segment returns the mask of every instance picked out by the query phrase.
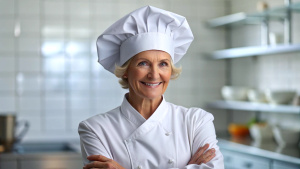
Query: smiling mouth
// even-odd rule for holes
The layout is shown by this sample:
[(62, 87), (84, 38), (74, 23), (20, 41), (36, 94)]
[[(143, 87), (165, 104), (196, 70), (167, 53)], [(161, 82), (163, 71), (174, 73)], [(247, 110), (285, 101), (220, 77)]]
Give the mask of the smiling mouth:
[(143, 84), (147, 86), (151, 86), (154, 87), (159, 85), (163, 82), (156, 83), (152, 83), (140, 82)]

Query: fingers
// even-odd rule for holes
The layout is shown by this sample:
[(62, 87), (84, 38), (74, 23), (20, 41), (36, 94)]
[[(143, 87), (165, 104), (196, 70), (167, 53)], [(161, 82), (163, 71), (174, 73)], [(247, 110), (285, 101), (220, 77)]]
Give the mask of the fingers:
[(198, 158), (197, 163), (197, 164), (206, 163), (210, 161), (214, 156), (215, 158), (215, 148), (214, 150), (213, 148), (205, 152), (202, 156)]
[(198, 162), (200, 157), (201, 158), (205, 150), (206, 152), (207, 148), (208, 150), (209, 144), (206, 144), (202, 147), (198, 148), (198, 149), (192, 157), (189, 163), (187, 164), (197, 164), (198, 163), (197, 160)]
[(108, 161), (112, 160), (104, 156), (100, 155), (90, 155), (92, 156), (88, 156), (87, 158), (89, 161), (93, 161), (91, 163), (87, 164), (82, 168), (84, 169), (99, 168), (105, 168), (105, 167), (107, 168), (109, 164), (105, 162), (110, 162)]
[(200, 156), (202, 154), (209, 148), (209, 144), (205, 144), (204, 146), (199, 148), (195, 154), (198, 154), (195, 156)]
[(84, 169), (99, 168), (104, 168), (105, 167), (103, 163), (103, 162), (94, 161), (94, 162), (89, 163), (84, 166)]
[(214, 148), (210, 149), (207, 148), (209, 148), (209, 144), (205, 144), (204, 146), (199, 148), (192, 157), (189, 163), (187, 164), (196, 164), (200, 165), (202, 163), (206, 163), (212, 160), (215, 156), (215, 150)]
[(112, 160), (104, 156), (100, 155), (90, 155), (92, 156), (88, 156), (87, 159), (90, 161), (95, 161), (106, 162), (110, 160)]

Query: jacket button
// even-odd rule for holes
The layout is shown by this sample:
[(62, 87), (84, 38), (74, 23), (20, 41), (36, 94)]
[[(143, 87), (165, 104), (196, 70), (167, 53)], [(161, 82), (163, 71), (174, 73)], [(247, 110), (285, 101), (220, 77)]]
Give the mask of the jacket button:
[(174, 160), (173, 159), (169, 159), (168, 163), (171, 164), (175, 163), (174, 162)]
[(167, 136), (171, 135), (171, 132), (168, 132), (164, 134)]

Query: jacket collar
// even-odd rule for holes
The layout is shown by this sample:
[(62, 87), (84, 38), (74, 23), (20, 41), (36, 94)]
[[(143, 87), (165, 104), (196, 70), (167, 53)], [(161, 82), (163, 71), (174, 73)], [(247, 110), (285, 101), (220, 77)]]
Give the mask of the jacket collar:
[(164, 96), (162, 96), (163, 98), (160, 104), (153, 114), (146, 120), (136, 109), (132, 107), (130, 103), (128, 101), (125, 93), (121, 107), (121, 111), (124, 116), (131, 122), (138, 126), (140, 126), (145, 122), (147, 121), (152, 122), (159, 122), (164, 118), (167, 113), (168, 109), (168, 105), (166, 101), (165, 100)]

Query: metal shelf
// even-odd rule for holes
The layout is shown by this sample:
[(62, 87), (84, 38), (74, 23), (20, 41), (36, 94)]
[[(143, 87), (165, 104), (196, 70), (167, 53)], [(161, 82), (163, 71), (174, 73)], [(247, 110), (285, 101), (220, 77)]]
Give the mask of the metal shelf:
[(208, 103), (206, 106), (208, 108), (218, 109), (237, 110), (247, 111), (260, 112), (264, 112), (281, 113), (296, 114), (300, 114), (300, 106), (284, 105), (276, 105), (260, 103), (247, 102), (243, 101), (230, 101), (219, 100)]
[[(262, 32), (261, 39), (263, 45), (259, 46), (253, 46), (227, 49), (215, 51), (206, 55), (212, 59), (227, 59), (240, 57), (244, 57), (275, 54), (294, 52), (300, 52), (300, 44), (292, 44), (291, 37), (291, 12), (300, 12), (300, 2), (294, 3), (289, 3), (292, 1), (288, 0), (290, 1), (284, 6), (276, 8), (271, 8), (264, 11), (250, 14), (244, 13), (243, 12), (225, 16), (213, 19), (208, 21), (208, 26), (213, 27), (230, 26), (242, 24), (261, 24)], [(284, 44), (270, 45), (268, 40), (269, 36), (269, 29), (268, 22), (271, 20), (278, 20), (284, 22)]]
[(264, 20), (267, 18), (269, 20), (283, 20), (287, 15), (287, 11), (290, 10), (294, 12), (300, 12), (300, 2), (296, 2), (298, 3), (293, 3), (289, 6), (285, 6), (274, 8), (268, 9), (264, 11), (255, 13), (252, 13), (248, 14), (243, 12), (229, 15), (209, 20), (207, 23), (209, 27), (216, 27), (227, 26), (243, 24), (259, 24)]
[(267, 46), (254, 46), (237, 48), (233, 48), (222, 50), (215, 51), (209, 54), (207, 54), (209, 58), (216, 59), (227, 59), (241, 57), (255, 56), (262, 55), (278, 54), (282, 53), (299, 52), (300, 50), (300, 44), (283, 44), (281, 45), (277, 45), (271, 46), (273, 45)]

